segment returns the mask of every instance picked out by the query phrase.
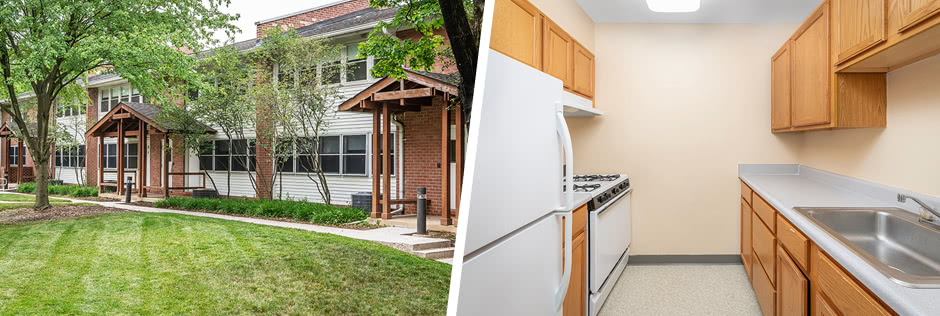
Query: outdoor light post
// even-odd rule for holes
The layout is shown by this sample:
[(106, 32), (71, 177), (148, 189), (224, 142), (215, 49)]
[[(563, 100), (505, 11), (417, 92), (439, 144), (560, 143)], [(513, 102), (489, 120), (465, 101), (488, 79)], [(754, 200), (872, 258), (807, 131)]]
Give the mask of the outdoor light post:
[(417, 190), (417, 234), (423, 235), (427, 234), (426, 223), (426, 214), (427, 202), (426, 187), (419, 187)]
[(125, 203), (130, 203), (131, 201), (131, 192), (133, 183), (132, 181), (132, 177), (127, 177), (125, 192)]

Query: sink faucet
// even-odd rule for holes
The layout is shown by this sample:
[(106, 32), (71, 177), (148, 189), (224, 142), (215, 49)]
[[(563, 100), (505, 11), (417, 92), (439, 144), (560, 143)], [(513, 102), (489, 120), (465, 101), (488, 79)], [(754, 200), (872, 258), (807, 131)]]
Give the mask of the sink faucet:
[(940, 222), (937, 221), (937, 217), (940, 217), (940, 211), (937, 210), (929, 206), (925, 203), (915, 197), (899, 193), (897, 197), (898, 202), (904, 203), (907, 199), (911, 199), (922, 207), (922, 209), (928, 212), (922, 212), (919, 221), (936, 227), (940, 227)]

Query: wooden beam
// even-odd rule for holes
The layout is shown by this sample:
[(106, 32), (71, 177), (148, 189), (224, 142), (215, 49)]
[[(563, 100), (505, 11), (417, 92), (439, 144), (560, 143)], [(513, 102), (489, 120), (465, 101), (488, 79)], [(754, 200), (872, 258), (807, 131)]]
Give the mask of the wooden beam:
[[(8, 181), (8, 174), (10, 167), (9, 155), (10, 145), (10, 137), (3, 137), (2, 146), (3, 146), (2, 151), (3, 156), (1, 157), (3, 164), (4, 168), (0, 177), (6, 178)], [(5, 190), (8, 186), (8, 183), (3, 185)]]
[(442, 109), (441, 146), (441, 161), (440, 165), (441, 177), (441, 190), (442, 194), (441, 199), (441, 212), (440, 225), (452, 225), (452, 219), (450, 213), (450, 187), (449, 160), (450, 120), (450, 114), (445, 103)]
[(383, 92), (378, 92), (373, 95), (373, 101), (384, 101), (393, 100), (414, 98), (429, 97), (433, 95), (433, 90), (430, 88), (420, 88), (418, 89), (414, 89), (402, 90)]
[[(98, 174), (97, 183), (100, 184), (104, 182), (104, 163), (105, 165), (104, 158), (104, 137), (98, 135), (98, 169)], [(99, 184), (99, 194), (101, 187)]]
[(18, 148), (16, 157), (17, 161), (17, 184), (22, 183), (23, 177), (23, 170), (25, 166), (24, 152), (24, 141), (19, 139), (17, 143)]
[(146, 127), (146, 123), (141, 122), (138, 127), (139, 128), (138, 141), (138, 164), (137, 169), (138, 173), (136, 181), (137, 186), (138, 190), (138, 194), (140, 198), (146, 197), (146, 192), (144, 180), (146, 177), (146, 155), (145, 151), (146, 147), (145, 145), (146, 135), (145, 129)]
[(390, 148), (390, 111), (388, 106), (384, 106), (382, 111), (383, 115), (382, 122), (383, 129), (382, 142), (382, 150), (381, 148), (383, 168), (382, 169), (383, 182), (382, 199), (383, 203), (382, 207), (383, 211), (382, 216), (383, 219), (391, 219), (390, 200), (391, 200), (390, 179), (391, 170), (389, 150)]
[(347, 111), (358, 105), (360, 101), (369, 99), (373, 93), (377, 92), (390, 84), (396, 80), (392, 77), (386, 77), (375, 83), (374, 83), (367, 88), (361, 91), (338, 107), (338, 111)]
[[(124, 131), (124, 135), (127, 136), (139, 136), (140, 132), (141, 131), (132, 130), (128, 130), (130, 131)], [(101, 133), (102, 136), (109, 137), (117, 137), (119, 136), (119, 132), (115, 131), (117, 132), (109, 132)]]
[(395, 112), (409, 111), (414, 112), (418, 112), (421, 110), (421, 106), (417, 104), (398, 105), (394, 105), (381, 102), (364, 100), (362, 103), (362, 108), (368, 110), (378, 109), (381, 110), (383, 105), (388, 106), (390, 111)]
[(371, 216), (377, 219), (380, 215), (379, 205), (380, 193), (379, 178), (381, 174), (379, 164), (379, 151), (380, 117), (380, 111), (378, 107), (373, 108), (372, 149), (372, 201), (371, 208), (372, 212)]
[(464, 150), (464, 133), (463, 129), (464, 123), (464, 119), (463, 112), (461, 107), (457, 107), (455, 110), (456, 125), (455, 158), (456, 163), (455, 182), (455, 201), (456, 207), (454, 217), (454, 226), (458, 225), (460, 209), (462, 186)]
[(127, 119), (131, 117), (130, 113), (117, 113), (112, 116), (112, 119)]
[(170, 160), (169, 139), (168, 134), (164, 134), (164, 140), (161, 146), (161, 150), (163, 151), (163, 163), (162, 161), (164, 175), (163, 180), (164, 197), (165, 199), (169, 197), (169, 189), (170, 185), (169, 180), (169, 167)]
[(125, 135), (124, 124), (123, 120), (119, 120), (118, 126), (117, 145), (117, 184), (118, 186), (117, 191), (119, 195), (124, 193), (124, 141)]

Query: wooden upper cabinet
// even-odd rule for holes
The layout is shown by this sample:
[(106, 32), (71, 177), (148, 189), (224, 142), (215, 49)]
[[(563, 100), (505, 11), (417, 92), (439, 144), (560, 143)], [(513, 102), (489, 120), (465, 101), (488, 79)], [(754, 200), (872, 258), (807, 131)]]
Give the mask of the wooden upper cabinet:
[(595, 74), (594, 59), (594, 55), (578, 43), (575, 43), (573, 54), (573, 75), (572, 90), (589, 98), (593, 98), (594, 94), (594, 78)]
[(837, 62), (841, 63), (886, 40), (886, 0), (832, 0), (833, 34), (837, 52)]
[(895, 0), (899, 16), (898, 32), (904, 32), (936, 14), (940, 13), (940, 0)]
[(570, 89), (573, 79), (573, 39), (562, 29), (550, 20), (543, 18), (543, 43), (542, 70), (547, 73), (563, 81), (564, 87)]
[(783, 129), (791, 127), (791, 119), (790, 115), (791, 111), (791, 58), (789, 40), (772, 58), (772, 117), (771, 126), (773, 130)]
[(808, 292), (809, 284), (807, 278), (782, 247), (777, 246), (777, 287), (776, 298), (777, 316), (806, 316), (809, 308)]
[(490, 48), (538, 69), (541, 69), (542, 45), (542, 17), (540, 12), (526, 0), (495, 0)]
[(830, 81), (831, 77), (829, 57), (829, 6), (823, 3), (800, 28), (794, 36), (790, 45), (792, 59), (791, 88), (791, 126), (797, 127), (827, 124), (831, 122), (830, 91)]

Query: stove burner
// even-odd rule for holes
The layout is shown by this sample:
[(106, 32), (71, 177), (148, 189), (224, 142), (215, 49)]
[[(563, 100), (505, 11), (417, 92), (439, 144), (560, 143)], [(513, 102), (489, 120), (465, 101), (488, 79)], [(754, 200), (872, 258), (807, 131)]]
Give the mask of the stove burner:
[(597, 174), (590, 175), (577, 175), (573, 177), (574, 181), (577, 182), (602, 181), (615, 181), (621, 176), (618, 174), (603, 175)]
[(574, 187), (574, 191), (577, 192), (590, 192), (595, 190), (601, 187), (601, 185), (599, 184), (593, 184), (579, 185), (575, 184)]

